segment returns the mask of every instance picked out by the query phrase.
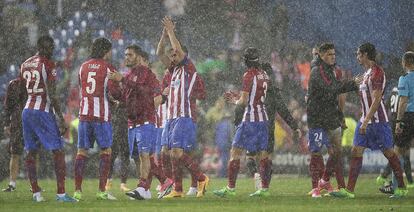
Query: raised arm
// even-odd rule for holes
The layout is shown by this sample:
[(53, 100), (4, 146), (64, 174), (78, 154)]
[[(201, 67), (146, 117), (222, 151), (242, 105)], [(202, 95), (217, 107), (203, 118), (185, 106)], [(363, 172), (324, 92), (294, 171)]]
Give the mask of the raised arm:
[(168, 39), (168, 35), (165, 28), (163, 28), (162, 34), (159, 42), (157, 48), (156, 53), (162, 63), (167, 67), (169, 67), (171, 63), (171, 62), (167, 56), (165, 54), (165, 47), (166, 39)]
[(165, 28), (167, 33), (173, 50), (174, 50), (177, 57), (178, 62), (182, 61), (184, 59), (185, 55), (180, 43), (176, 37), (174, 30), (175, 30), (175, 25), (171, 19), (171, 17), (167, 17), (169, 16), (163, 18), (162, 22)]

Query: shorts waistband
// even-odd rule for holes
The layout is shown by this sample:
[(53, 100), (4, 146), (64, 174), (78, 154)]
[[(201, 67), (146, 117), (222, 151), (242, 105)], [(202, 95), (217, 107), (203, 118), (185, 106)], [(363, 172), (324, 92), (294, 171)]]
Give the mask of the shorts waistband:
[(146, 121), (148, 122), (144, 122), (143, 124), (136, 124), (135, 126), (133, 125), (134, 126), (129, 126), (129, 130), (130, 129), (142, 126), (148, 124), (150, 124), (150, 122)]

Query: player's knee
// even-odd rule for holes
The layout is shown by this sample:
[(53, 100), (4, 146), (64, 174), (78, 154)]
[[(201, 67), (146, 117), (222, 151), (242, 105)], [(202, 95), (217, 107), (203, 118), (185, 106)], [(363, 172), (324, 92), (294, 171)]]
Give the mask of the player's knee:
[(81, 155), (87, 157), (88, 155), (88, 151), (85, 149), (79, 148), (77, 152), (77, 155)]
[(175, 159), (177, 159), (181, 158), (181, 157), (183, 154), (183, 150), (178, 148), (175, 148), (171, 149), (171, 157)]
[(393, 149), (385, 149), (383, 152), (384, 156), (387, 158), (393, 157), (396, 153), (395, 153)]
[(352, 158), (353, 157), (362, 157), (364, 149), (365, 148), (359, 147), (354, 146), (351, 151)]
[(26, 156), (25, 159), (26, 160), (36, 160), (37, 152), (36, 150), (32, 150), (28, 151)]
[(311, 152), (311, 156), (321, 156), (321, 153), (318, 151), (314, 152)]
[(269, 158), (269, 154), (265, 151), (261, 151), (259, 154), (259, 160), (268, 159)]
[(230, 160), (239, 160), (241, 157), (241, 153), (240, 153), (236, 151), (232, 151), (231, 154)]
[(109, 147), (107, 148), (101, 148), (100, 154), (101, 153), (102, 154), (106, 154), (111, 155), (112, 151), (113, 150)]
[(162, 146), (161, 150), (161, 154), (168, 154), (169, 152), (169, 150), (167, 146)]
[(145, 160), (146, 161), (147, 159), (148, 161), (150, 157), (149, 153), (143, 152), (142, 151), (139, 155), (140, 160), (144, 161)]

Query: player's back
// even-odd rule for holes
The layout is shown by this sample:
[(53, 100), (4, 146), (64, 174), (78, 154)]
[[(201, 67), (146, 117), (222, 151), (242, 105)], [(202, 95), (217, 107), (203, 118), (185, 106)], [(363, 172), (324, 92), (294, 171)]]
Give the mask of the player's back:
[(109, 80), (107, 74), (114, 70), (113, 66), (104, 60), (102, 59), (90, 59), (82, 64), (79, 71), (79, 76), (80, 92), (81, 98), (79, 115), (81, 121), (99, 121), (101, 122), (110, 120), (110, 116), (108, 96), (107, 94), (108, 90), (108, 84)]
[(45, 57), (38, 55), (36, 55), (26, 60), (21, 66), (20, 75), (26, 85), (26, 89), (28, 96), (25, 108), (26, 109), (40, 110), (41, 111), (49, 112), (51, 106), (51, 102), (47, 92), (47, 82), (51, 81), (55, 81), (56, 75), (55, 65), (52, 61)]
[(246, 108), (244, 116), (243, 121), (257, 122), (258, 121), (267, 121), (268, 117), (264, 103), (265, 102), (267, 90), (270, 82), (269, 77), (266, 72), (258, 68), (251, 68), (244, 74), (243, 79), (243, 92), (249, 92), (248, 102)]

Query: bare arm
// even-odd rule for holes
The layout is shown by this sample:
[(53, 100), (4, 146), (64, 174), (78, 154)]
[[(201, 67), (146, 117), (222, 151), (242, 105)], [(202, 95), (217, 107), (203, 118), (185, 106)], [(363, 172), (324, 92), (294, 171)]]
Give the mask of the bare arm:
[(247, 92), (243, 92), (245, 91), (241, 92), (241, 96), (240, 97), (235, 103), (237, 105), (245, 106), (247, 105), (249, 93)]
[(54, 81), (48, 81), (47, 84), (47, 90), (49, 93), (49, 97), (57, 119), (59, 129), (61, 134), (64, 134), (67, 129), (67, 127), (64, 121), (63, 115), (61, 111), (60, 102), (57, 96), (56, 91), (56, 85)]
[(161, 106), (162, 102), (162, 95), (157, 95), (159, 96), (154, 97), (154, 104), (155, 108), (158, 108), (160, 104)]
[(339, 108), (341, 112), (344, 112), (346, 100), (346, 96), (348, 95), (345, 94), (340, 94), (339, 97), (338, 102), (339, 100)]
[(399, 102), (398, 107), (397, 120), (402, 120), (404, 116), (404, 114), (407, 108), (408, 102), (408, 97), (406, 96), (399, 96)]
[(168, 37), (168, 35), (164, 27), (162, 33), (162, 34), (159, 42), (157, 48), (156, 53), (160, 60), (164, 65), (168, 67), (171, 63), (171, 62), (167, 56), (165, 54), (165, 44), (166, 40)]
[(399, 96), (399, 100), (397, 118), (396, 127), (395, 131), (397, 134), (401, 134), (403, 130), (403, 128), (401, 126), (401, 121), (404, 117), (404, 114), (407, 108), (409, 98), (406, 96)]
[(167, 32), (168, 36), (170, 40), (171, 45), (177, 56), (178, 61), (182, 61), (184, 59), (185, 55), (185, 54), (183, 51), (180, 43), (176, 37), (174, 30), (175, 30), (175, 26), (173, 22), (170, 17), (164, 17), (164, 19), (162, 21)]

